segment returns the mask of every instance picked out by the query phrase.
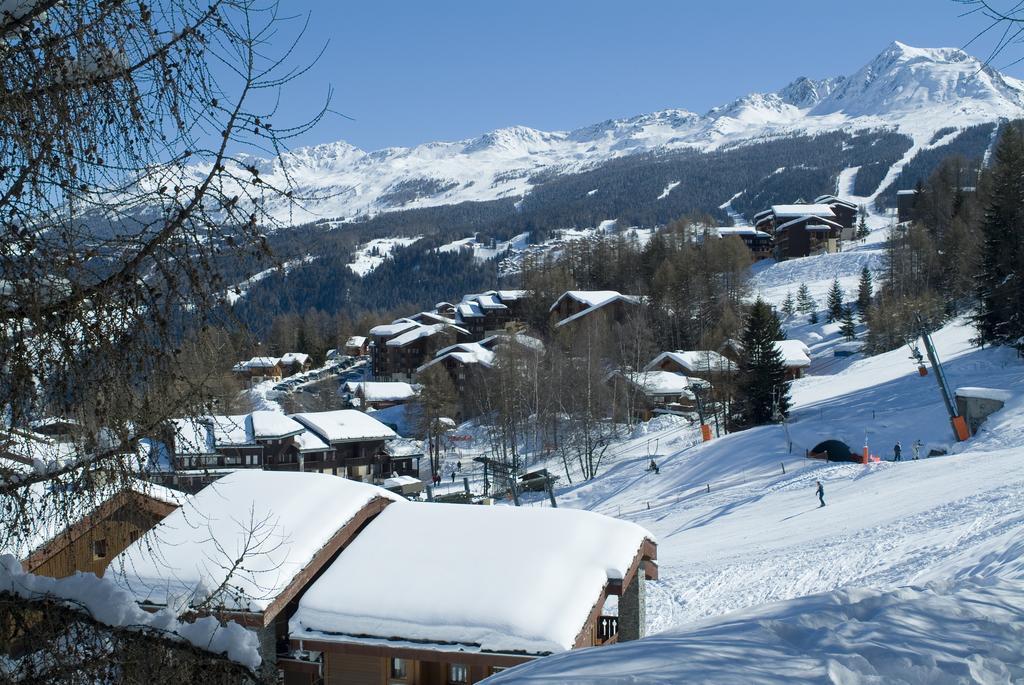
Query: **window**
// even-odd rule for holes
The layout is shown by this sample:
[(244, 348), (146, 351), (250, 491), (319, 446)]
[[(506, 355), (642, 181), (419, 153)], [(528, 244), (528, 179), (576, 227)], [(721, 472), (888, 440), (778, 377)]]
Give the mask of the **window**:
[(468, 666), (461, 664), (450, 664), (448, 681), (449, 685), (458, 685), (465, 684), (469, 682)]
[(396, 658), (392, 658), (390, 668), (391, 678), (396, 679), (406, 679), (408, 676), (408, 662), (404, 659)]
[(99, 539), (92, 542), (92, 551), (94, 560), (103, 559), (107, 557), (107, 541), (104, 539)]

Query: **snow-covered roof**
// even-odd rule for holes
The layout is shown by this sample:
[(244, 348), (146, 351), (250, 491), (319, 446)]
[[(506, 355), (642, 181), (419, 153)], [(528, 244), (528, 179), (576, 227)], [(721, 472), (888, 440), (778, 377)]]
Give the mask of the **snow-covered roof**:
[(253, 437), (257, 439), (274, 439), (287, 437), (304, 432), (306, 428), (300, 423), (280, 412), (262, 410), (251, 412), (250, 417)]
[(369, 334), (373, 336), (388, 337), (398, 335), (415, 327), (422, 326), (419, 323), (405, 319), (399, 319), (390, 324), (384, 324), (376, 326), (370, 329)]
[(240, 364), (245, 368), (270, 368), (278, 365), (281, 361), (281, 359), (277, 357), (263, 356), (256, 356)]
[(842, 228), (841, 224), (823, 217), (807, 214), (791, 220), (776, 227), (776, 233), (781, 232), (789, 227), (805, 221), (812, 220), (819, 223), (812, 225), (808, 225), (806, 229), (811, 230), (818, 226), (828, 226), (832, 228)]
[(366, 336), (361, 336), (356, 335), (349, 337), (345, 344), (345, 347), (362, 347), (366, 342)]
[(496, 291), (498, 296), (502, 302), (517, 301), (525, 298), (529, 296), (529, 290), (517, 289), (515, 290), (500, 290)]
[(125, 489), (118, 490), (100, 487), (82, 492), (80, 497), (73, 492), (65, 491), (58, 500), (52, 493), (53, 483), (39, 482), (28, 486), (18, 495), (25, 509), (26, 517), (32, 520), (33, 526), (29, 535), (16, 535), (0, 534), (0, 554), (12, 554), (22, 561), (54, 540), (72, 526), (84, 520), (116, 497), (125, 493), (132, 493), (179, 507), (190, 499), (188, 494), (135, 478), (127, 480)]
[(240, 415), (214, 415), (204, 418), (212, 430), (214, 446), (238, 446), (255, 445), (255, 439), (251, 422), (247, 413)]
[(1008, 402), (1012, 397), (1012, 392), (1001, 389), (978, 387), (962, 387), (956, 389), (955, 396), (990, 400), (1004, 402)]
[(281, 358), (281, 362), (286, 365), (297, 364), (304, 364), (308, 362), (310, 358), (308, 354), (296, 352), (291, 352), (284, 354)]
[(456, 307), (456, 312), (459, 320), (463, 320), (467, 318), (481, 318), (485, 315), (478, 302), (472, 301), (461, 301)]
[(810, 351), (807, 345), (799, 340), (781, 340), (774, 343), (775, 348), (781, 353), (785, 366), (792, 368), (802, 368), (807, 367), (811, 364), (810, 355)]
[(692, 397), (691, 389), (694, 384), (706, 385), (706, 382), (699, 379), (694, 379), (678, 373), (658, 370), (638, 372), (619, 372), (622, 377), (645, 394), (649, 396), (671, 396), (684, 395)]
[(480, 304), (481, 308), (485, 310), (496, 310), (507, 309), (506, 305), (500, 302), (496, 294), (492, 294), (488, 293), (475, 296), (476, 301)]
[(771, 238), (770, 234), (756, 229), (752, 227), (715, 227), (714, 231), (719, 237), (738, 236), (753, 236), (761, 238)]
[(656, 370), (664, 360), (671, 360), (691, 373), (704, 372), (721, 373), (737, 371), (736, 365), (728, 359), (713, 350), (699, 350), (679, 351), (670, 351), (661, 353), (645, 366), (643, 370)]
[(449, 358), (456, 360), (462, 364), (479, 364), (486, 367), (493, 366), (495, 352), (474, 341), (471, 343), (460, 343), (443, 348), (436, 353), (435, 358), (418, 368), (416, 372), (421, 372), (426, 369)]
[(407, 331), (388, 340), (386, 344), (393, 347), (402, 347), (418, 340), (440, 334), (450, 329), (456, 332), (468, 334), (466, 330), (458, 327), (443, 323), (427, 325), (421, 325), (416, 328)]
[(315, 432), (329, 443), (347, 442), (367, 440), (390, 439), (395, 437), (395, 432), (387, 426), (364, 413), (354, 410), (349, 409), (319, 412), (301, 413), (292, 415), (293, 418)]
[(916, 195), (918, 191), (915, 189), (906, 189), (902, 190), (898, 190), (897, 193), (898, 197), (900, 195), (906, 196), (907, 195)]
[(495, 349), (504, 345), (517, 345), (542, 354), (546, 349), (544, 343), (537, 338), (521, 333), (507, 334), (509, 333), (501, 333), (485, 338), (478, 343), (489, 349)]
[(772, 205), (772, 213), (777, 217), (799, 217), (812, 216), (834, 218), (835, 214), (831, 206), (827, 204), (794, 204), (790, 205)]
[(377, 382), (361, 381), (346, 384), (353, 393), (361, 395), (366, 402), (403, 401), (413, 399), (417, 394), (417, 389), (413, 385), (403, 382)]
[(57, 465), (68, 463), (78, 458), (78, 448), (75, 444), (57, 441), (48, 436), (15, 428), (0, 433), (0, 454), (5, 454), (17, 461), (24, 464)]
[(299, 453), (318, 452), (327, 451), (331, 449), (329, 445), (313, 432), (307, 430), (296, 435), (295, 438)]
[(616, 291), (568, 291), (562, 294), (548, 310), (553, 312), (564, 298), (569, 298), (586, 305), (585, 309), (563, 319), (555, 325), (559, 327), (584, 317), (596, 311), (605, 306), (615, 302), (623, 302), (629, 304), (640, 304), (640, 298), (632, 295), (624, 295)]
[(394, 476), (388, 478), (383, 481), (383, 487), (389, 489), (409, 485), (413, 485), (422, 483), (421, 480), (412, 476)]
[[(218, 598), (228, 610), (262, 612), (276, 600), (325, 545), (372, 500), (379, 497), (393, 502), (397, 497), (382, 488), (327, 474), (252, 470), (233, 471), (211, 484), (114, 559), (106, 574), (135, 597), (136, 601), (159, 606), (179, 604), (196, 606), (227, 580), (230, 589)], [(244, 553), (244, 562), (228, 577), (235, 560)]]
[(422, 441), (408, 438), (398, 438), (388, 442), (385, 447), (387, 454), (393, 457), (403, 457), (418, 456), (422, 457), (424, 452)]
[[(544, 508), (478, 507), (451, 504), (395, 502), (370, 523), (303, 596), (289, 626), (292, 638), (354, 643), (394, 640), (415, 642), (417, 648), (441, 651), (543, 654), (570, 650), (609, 580), (624, 577), (650, 533), (635, 524), (582, 510)], [(522, 543), (489, 545), (484, 555), (472, 540), (515, 540)]]
[(857, 209), (857, 205), (855, 203), (839, 198), (834, 195), (822, 195), (815, 199), (815, 204), (841, 205), (851, 209)]

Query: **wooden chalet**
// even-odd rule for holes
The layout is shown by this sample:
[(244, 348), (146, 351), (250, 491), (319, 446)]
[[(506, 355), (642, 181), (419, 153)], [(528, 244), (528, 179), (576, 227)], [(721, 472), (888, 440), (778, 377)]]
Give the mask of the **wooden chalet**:
[[(775, 258), (781, 261), (786, 259), (803, 257), (824, 252), (834, 252), (838, 251), (849, 203), (839, 204), (844, 201), (835, 200), (832, 205), (823, 203), (807, 204), (775, 205), (769, 209), (755, 215), (754, 227), (773, 236), (775, 244), (774, 251)], [(836, 213), (836, 206), (842, 213), (842, 220)]]
[(556, 328), (561, 327), (593, 317), (599, 313), (617, 322), (621, 322), (630, 310), (642, 304), (639, 296), (624, 295), (616, 291), (565, 291), (551, 306), (550, 310), (556, 321)]
[(468, 339), (472, 332), (463, 327), (445, 323), (425, 324), (409, 319), (399, 319), (389, 325), (378, 326), (370, 330), (372, 340), (370, 344), (371, 370), (374, 379), (380, 381), (410, 381), (417, 368), (433, 357), (436, 350), (449, 346), (461, 338)]
[[(551, 654), (642, 638), (644, 632), (644, 580), (657, 579), (657, 547), (651, 535), (637, 525), (584, 511), (546, 508), (479, 507), (451, 504), (396, 502), (377, 515), (303, 594), (288, 625), (292, 658), (285, 666), (286, 683), (363, 683), (369, 685), (469, 685), (505, 668)], [(493, 546), (484, 554), (465, 540), (514, 539), (518, 544)], [(605, 604), (610, 596), (617, 596), (617, 614), (607, 614)]]
[[(321, 474), (254, 471), (235, 471), (193, 496), (185, 506), (166, 517), (156, 528), (118, 555), (109, 569), (109, 576), (145, 609), (156, 611), (184, 598), (193, 609), (185, 618), (204, 616), (207, 596), (196, 588), (216, 593), (218, 588), (227, 587), (211, 601), (220, 620), (233, 620), (258, 632), (265, 672), (273, 679), (291, 657), (288, 641), (288, 622), (304, 592), (375, 517), (399, 497), (381, 488)], [(235, 555), (244, 552), (242, 566), (236, 568)], [(299, 674), (309, 666), (299, 663)]]
[(182, 419), (172, 422), (168, 442), (170, 453), (167, 468), (153, 473), (160, 482), (193, 492), (235, 470), (244, 469), (315, 472), (363, 480), (383, 477), (390, 473), (390, 465), (383, 449), (384, 443), (396, 436), (392, 430), (372, 417), (354, 410), (336, 412), (321, 412), (287, 416), (278, 412), (260, 411), (234, 416), (209, 416), (196, 419)]
[(333, 452), (332, 473), (354, 480), (369, 482), (377, 482), (391, 474), (390, 465), (384, 446), (386, 442), (396, 437), (396, 432), (371, 416), (356, 410), (347, 409), (331, 411), (293, 414), (292, 418), (306, 427), (316, 438), (330, 446)]
[(78, 572), (90, 572), (103, 577), (112, 559), (187, 501), (189, 495), (140, 480), (131, 480), (127, 487), (108, 491), (101, 471), (96, 473), (98, 486), (95, 491), (77, 496), (69, 492), (59, 500), (49, 491), (46, 482), (26, 486), (25, 506), (31, 509), (35, 527), (28, 539), (20, 542), (19, 546), (0, 549), (19, 558), (26, 572), (58, 578), (72, 575)]
[(309, 371), (312, 367), (312, 360), (309, 354), (295, 352), (289, 352), (282, 355), (280, 362), (282, 370), (282, 375), (286, 377)]
[(724, 378), (734, 376), (738, 371), (737, 365), (716, 351), (708, 350), (694, 350), (688, 351), (678, 350), (661, 353), (644, 367), (644, 371), (665, 371), (679, 374), (693, 378), (697, 378), (714, 383)]
[(352, 336), (347, 339), (343, 348), (344, 354), (355, 357), (363, 356), (369, 353), (369, 339), (365, 336)]
[(835, 221), (844, 228), (842, 240), (852, 239), (859, 212), (858, 206), (854, 203), (839, 198), (834, 195), (822, 195), (815, 199), (814, 203), (828, 205), (832, 210), (835, 217)]
[[(811, 366), (810, 350), (806, 344), (799, 340), (783, 340), (775, 342), (775, 346), (782, 356), (786, 371), (786, 380), (793, 380), (803, 377), (807, 369)], [(719, 348), (722, 355), (738, 365), (744, 353), (742, 343), (737, 340), (728, 340)]]
[(418, 394), (418, 386), (403, 382), (357, 381), (345, 383), (344, 390), (353, 406), (365, 410), (369, 408), (378, 410), (396, 406), (404, 405), (415, 400)]
[(709, 234), (714, 235), (722, 239), (733, 237), (738, 238), (750, 252), (752, 263), (773, 257), (774, 241), (771, 234), (752, 227), (742, 226), (740, 227), (717, 227), (709, 230)]
[(285, 374), (279, 357), (257, 356), (246, 361), (240, 362), (233, 367), (233, 371), (253, 384), (268, 380), (280, 381)]
[(694, 388), (707, 385), (706, 381), (686, 376), (680, 373), (658, 370), (637, 372), (617, 371), (609, 375), (607, 382), (612, 383), (619, 382), (623, 383), (625, 391), (631, 395), (633, 400), (631, 404), (634, 418), (643, 421), (650, 420), (655, 414), (693, 411), (697, 406)]

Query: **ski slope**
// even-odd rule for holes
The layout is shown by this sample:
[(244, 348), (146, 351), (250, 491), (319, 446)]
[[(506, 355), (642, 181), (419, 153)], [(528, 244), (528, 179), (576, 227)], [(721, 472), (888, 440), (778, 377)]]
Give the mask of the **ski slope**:
[[(821, 682), (826, 671), (834, 682), (877, 682), (860, 678), (876, 670), (883, 682), (930, 682), (927, 667), (902, 681), (898, 673), (853, 665), (857, 677), (847, 681), (816, 660), (815, 649), (836, 649), (849, 662), (860, 646), (815, 646), (807, 607), (825, 607), (820, 625), (838, 628), (857, 618), (869, 634), (872, 622), (847, 605), (865, 598), (893, 609), (877, 630), (896, 630), (899, 616), (941, 614), (953, 598), (987, 592), (985, 583), (1006, 583), (999, 591), (1016, 601), (1024, 590), (1024, 367), (1008, 349), (977, 349), (969, 343), (974, 331), (962, 320), (937, 331), (934, 339), (952, 387), (972, 385), (1010, 390), (1014, 398), (968, 442), (955, 444), (933, 374), (919, 376), (905, 349), (851, 361), (830, 374), (809, 376), (794, 382), (790, 434), (792, 453), (783, 426), (767, 426), (732, 434), (698, 446), (679, 438), (679, 425), (651, 430), (617, 446), (615, 459), (596, 480), (559, 490), (559, 505), (589, 509), (634, 521), (652, 531), (659, 540), (660, 580), (647, 584), (647, 633), (668, 631), (656, 651), (640, 645), (622, 647), (641, 673), (649, 659), (675, 677), (700, 681), (717, 673), (700, 671), (703, 658), (721, 657), (714, 641), (705, 644), (696, 635), (739, 640), (764, 638), (762, 620), (795, 620), (807, 643), (803, 657), (811, 660), (805, 682)], [(843, 439), (857, 452), (867, 440), (870, 451), (889, 459), (895, 440), (903, 442), (905, 461), (867, 464), (831, 464), (803, 458), (805, 450), (828, 438)], [(552, 670), (537, 669), (538, 679), (506, 676), (495, 682), (562, 682), (568, 657), (553, 661)], [(764, 679), (720, 679), (715, 682), (786, 682), (787, 668), (756, 670)], [(615, 682), (584, 657), (577, 682)], [(768, 658), (782, 659), (794, 647), (775, 634), (775, 643), (763, 645)], [(950, 454), (911, 461), (911, 443), (919, 439), (926, 445), (921, 455), (944, 450)], [(982, 645), (986, 623), (964, 627), (964, 639)], [(1017, 602), (1017, 628), (1003, 637), (1020, 641), (1024, 610)], [(819, 509), (814, 486), (819, 479), (824, 485), (827, 506)], [(899, 589), (925, 582), (943, 586), (924, 590)], [(970, 660), (962, 655), (948, 657), (963, 671)], [(645, 470), (651, 457), (659, 462), (660, 475)], [(658, 682), (652, 676), (622, 682)], [(788, 602), (774, 608), (754, 609), (773, 602)], [(944, 626), (930, 640), (941, 643)]]

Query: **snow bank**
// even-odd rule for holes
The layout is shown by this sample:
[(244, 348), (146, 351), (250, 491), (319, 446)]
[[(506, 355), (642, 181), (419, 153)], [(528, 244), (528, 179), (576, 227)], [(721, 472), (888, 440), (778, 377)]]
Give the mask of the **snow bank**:
[(980, 387), (964, 387), (956, 389), (955, 395), (959, 397), (966, 397), (980, 399), (985, 399), (1002, 402), (1009, 402), (1012, 398), (1012, 393), (1006, 390)]
[[(137, 601), (160, 606), (175, 605), (182, 609), (202, 603), (215, 589), (227, 583), (230, 589), (218, 597), (228, 610), (264, 611), (327, 542), (374, 497), (397, 499), (393, 494), (381, 488), (330, 475), (307, 473), (248, 470), (232, 472), (202, 490), (112, 561), (108, 573), (115, 583), (132, 594)], [(242, 565), (231, 573), (232, 564), (241, 557)]]
[(0, 592), (8, 592), (23, 598), (32, 600), (49, 599), (67, 601), (71, 608), (85, 611), (98, 622), (108, 626), (140, 631), (159, 631), (166, 639), (180, 640), (213, 653), (226, 655), (228, 659), (254, 670), (261, 664), (257, 635), (232, 621), (221, 626), (215, 617), (201, 618), (192, 623), (181, 622), (170, 611), (164, 610), (152, 613), (143, 610), (137, 604), (134, 596), (106, 578), (100, 578), (91, 573), (81, 573), (58, 579), (25, 573), (15, 556), (1, 555), (0, 560)]
[[(551, 653), (569, 650), (608, 580), (623, 577), (649, 533), (638, 525), (588, 512), (569, 510), (407, 503), (390, 505), (359, 535), (303, 597), (289, 625), (293, 639), (317, 639), (350, 642), (364, 638), (397, 639), (435, 645), (457, 642), (461, 648), (502, 652)], [(483, 550), (485, 541), (498, 541)]]
[(838, 590), (738, 612), (629, 643), (553, 656), (516, 667), (485, 680), (496, 685), (519, 683), (751, 683), (755, 684), (832, 683), (854, 684), (995, 683), (1019, 682), (1024, 676), (1024, 582), (991, 580), (901, 588), (886, 592), (874, 590)]

